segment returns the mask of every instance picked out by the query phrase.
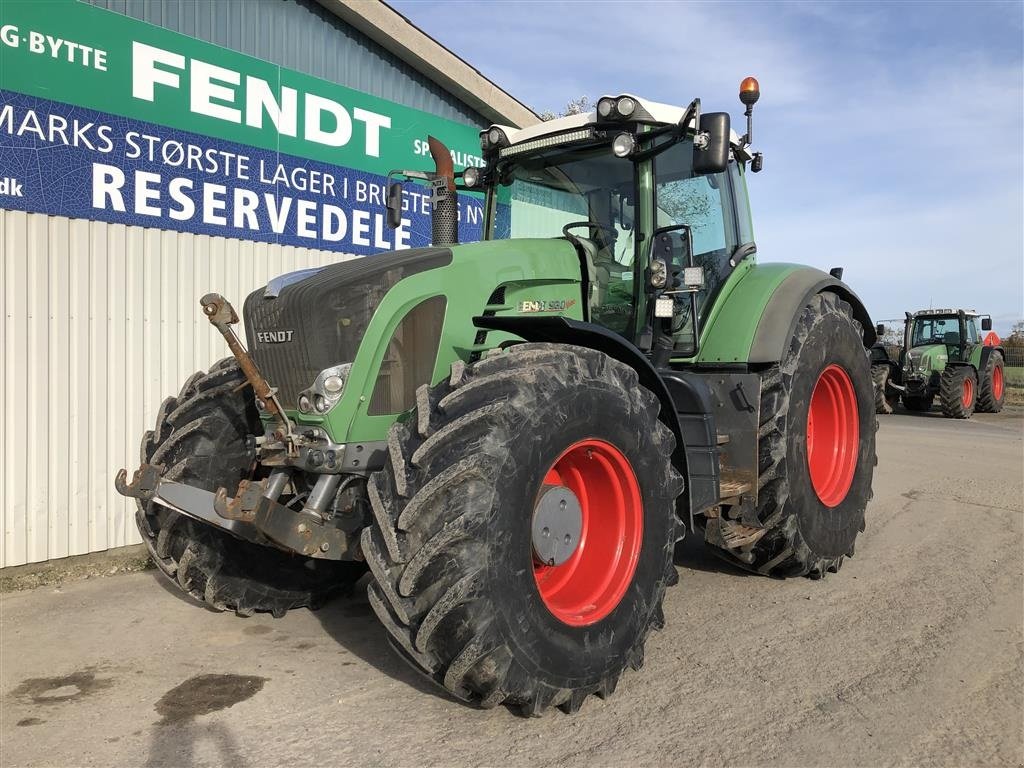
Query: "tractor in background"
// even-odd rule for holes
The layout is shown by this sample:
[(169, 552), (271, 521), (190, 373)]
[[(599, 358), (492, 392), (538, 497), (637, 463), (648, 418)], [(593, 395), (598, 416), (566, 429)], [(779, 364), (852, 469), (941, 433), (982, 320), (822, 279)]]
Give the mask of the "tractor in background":
[[(962, 309), (927, 309), (905, 315), (903, 344), (895, 356), (881, 343), (874, 344), (871, 351), (871, 368), (875, 391), (876, 413), (891, 414), (898, 400), (910, 411), (927, 412), (937, 398), (945, 417), (967, 419), (976, 411), (994, 413), (1002, 410), (1005, 394), (1003, 349), (998, 335), (992, 331), (991, 317)], [(880, 323), (876, 330), (880, 337), (885, 330)]]

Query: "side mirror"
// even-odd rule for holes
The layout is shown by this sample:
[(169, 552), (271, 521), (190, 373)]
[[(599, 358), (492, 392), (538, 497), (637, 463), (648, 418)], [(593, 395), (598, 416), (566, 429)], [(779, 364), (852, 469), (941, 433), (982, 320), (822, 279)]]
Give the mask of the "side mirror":
[(984, 317), (981, 321), (981, 327), (983, 331), (990, 331), (992, 328), (992, 321), (990, 317)]
[(720, 112), (718, 113), (705, 113), (700, 116), (699, 132), (707, 134), (707, 144), (702, 148), (698, 148), (695, 143), (693, 154), (693, 174), (712, 174), (721, 173), (727, 170), (729, 157), (730, 131), (730, 117), (728, 113)]
[(875, 328), (877, 336), (881, 337), (885, 334), (886, 328), (883, 323), (878, 323)]
[(387, 224), (390, 228), (395, 229), (401, 225), (402, 203), (402, 186), (401, 182), (394, 182), (388, 187), (387, 206)]

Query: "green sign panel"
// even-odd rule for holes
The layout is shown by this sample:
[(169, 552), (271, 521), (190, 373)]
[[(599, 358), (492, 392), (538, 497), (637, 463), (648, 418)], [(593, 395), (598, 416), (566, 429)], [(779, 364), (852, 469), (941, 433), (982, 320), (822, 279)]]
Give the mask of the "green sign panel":
[(457, 167), (480, 165), (478, 128), (429, 115), (379, 98), (73, 0), (4, 0), (0, 5), (0, 88), (172, 127), (243, 144), (380, 174), (396, 168), (423, 168), (427, 133), (434, 135), (453, 150)]

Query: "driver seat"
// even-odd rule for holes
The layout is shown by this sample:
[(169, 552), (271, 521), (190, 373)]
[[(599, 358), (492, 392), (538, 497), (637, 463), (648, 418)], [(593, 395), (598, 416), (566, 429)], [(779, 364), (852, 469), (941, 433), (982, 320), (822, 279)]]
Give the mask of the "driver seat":
[(946, 346), (949, 359), (959, 359), (959, 351), (960, 335), (958, 331), (949, 331), (944, 333), (943, 342)]
[(599, 250), (597, 244), (589, 238), (578, 238), (586, 259), (588, 274), (588, 281), (590, 285), (590, 304), (591, 310), (602, 306), (606, 298), (607, 289), (611, 278), (610, 270), (605, 266), (598, 264), (598, 258)]

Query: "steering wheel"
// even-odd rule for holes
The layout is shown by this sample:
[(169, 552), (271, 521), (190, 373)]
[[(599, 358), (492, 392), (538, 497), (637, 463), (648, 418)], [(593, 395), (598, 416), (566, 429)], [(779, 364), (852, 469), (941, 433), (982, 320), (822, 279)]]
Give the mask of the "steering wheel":
[(574, 239), (574, 236), (569, 233), (570, 229), (581, 227), (586, 227), (603, 231), (609, 234), (613, 241), (617, 238), (618, 232), (614, 227), (590, 221), (578, 221), (576, 222), (571, 222), (563, 226), (562, 231), (563, 235), (568, 239)]

